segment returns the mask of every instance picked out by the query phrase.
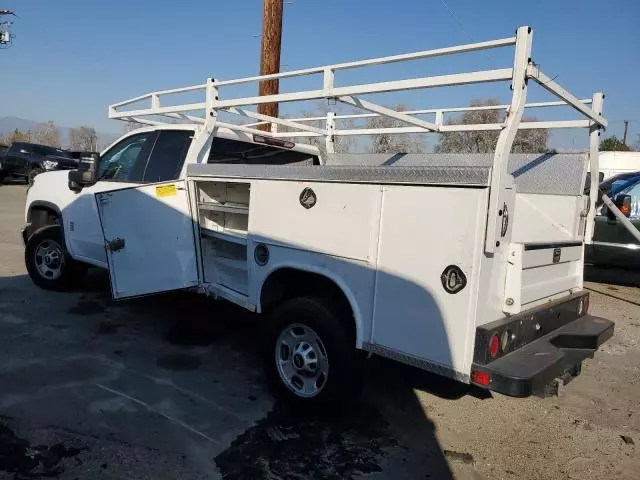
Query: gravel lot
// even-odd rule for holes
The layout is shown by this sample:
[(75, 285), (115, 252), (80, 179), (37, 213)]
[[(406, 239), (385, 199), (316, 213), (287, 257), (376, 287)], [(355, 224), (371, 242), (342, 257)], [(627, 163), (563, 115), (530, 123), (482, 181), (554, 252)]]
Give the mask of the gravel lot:
[(435, 479), (636, 479), (640, 466), (640, 306), (639, 275), (609, 271), (590, 271), (592, 295), (591, 312), (616, 321), (616, 334), (593, 359), (584, 363), (582, 375), (566, 387), (556, 399), (516, 399), (490, 394), (379, 359), (371, 360), (365, 394), (356, 410), (338, 418), (319, 418), (277, 409), (264, 383), (251, 316), (241, 310), (194, 295), (173, 294), (126, 302), (111, 302), (106, 274), (93, 270), (81, 291), (65, 294), (42, 291), (32, 284), (25, 272), (20, 234), (26, 189), (18, 185), (0, 185), (0, 478), (123, 479), (223, 478), (228, 479), (340, 479), (344, 478)]

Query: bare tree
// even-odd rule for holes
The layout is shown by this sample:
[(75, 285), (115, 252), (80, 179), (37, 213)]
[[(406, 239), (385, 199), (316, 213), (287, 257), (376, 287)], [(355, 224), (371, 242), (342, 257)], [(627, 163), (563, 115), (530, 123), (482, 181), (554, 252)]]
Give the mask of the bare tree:
[[(332, 111), (339, 115), (347, 113), (341, 105), (329, 105), (325, 103), (319, 102), (315, 105), (315, 111), (303, 111), (301, 116), (306, 118), (323, 117), (323, 120), (305, 121), (304, 124), (318, 128), (325, 128), (327, 113)], [(334, 151), (337, 153), (347, 153), (351, 151), (355, 144), (355, 140), (353, 136), (336, 136), (334, 140)], [(322, 136), (311, 136), (309, 137), (301, 137), (300, 141), (317, 147), (320, 151), (322, 156), (326, 154), (325, 138)], [(344, 120), (338, 120), (340, 129), (349, 129), (354, 128), (354, 122), (348, 118)], [(278, 132), (288, 132), (294, 130), (282, 125), (278, 125)]]
[[(499, 134), (498, 130), (486, 131), (446, 132), (442, 133), (438, 144), (434, 150), (439, 153), (494, 153)], [(513, 143), (512, 152), (521, 153), (530, 152), (539, 153), (547, 151), (547, 144), (549, 133), (547, 129), (533, 129), (531, 130), (518, 130)], [(448, 120), (447, 125), (470, 124), (480, 124), (501, 123), (504, 119), (504, 112), (500, 109), (494, 110), (483, 110), (464, 112), (459, 119)], [(489, 99), (484, 101), (478, 100), (471, 101), (470, 107), (474, 107), (500, 105), (497, 99)], [(534, 117), (527, 118), (523, 117), (523, 121), (536, 121)]]
[[(404, 134), (382, 133), (374, 136), (371, 149), (372, 153), (420, 153), (424, 151), (425, 142), (421, 141), (417, 134)], [(408, 126), (406, 123), (384, 116), (369, 117), (366, 123), (366, 128), (386, 128), (403, 127)], [(408, 110), (403, 104), (397, 104), (394, 109), (399, 112)]]
[(48, 122), (37, 125), (33, 132), (31, 132), (31, 137), (30, 141), (40, 144), (60, 148), (61, 144), (60, 139), (60, 133), (53, 121), (48, 121)]
[(124, 134), (128, 133), (132, 131), (146, 126), (146, 125), (139, 123), (131, 121), (129, 121), (124, 124), (123, 131)]
[(71, 128), (69, 132), (69, 148), (73, 150), (90, 151), (92, 152), (97, 151), (97, 136), (95, 128), (87, 126), (81, 126), (79, 127)]

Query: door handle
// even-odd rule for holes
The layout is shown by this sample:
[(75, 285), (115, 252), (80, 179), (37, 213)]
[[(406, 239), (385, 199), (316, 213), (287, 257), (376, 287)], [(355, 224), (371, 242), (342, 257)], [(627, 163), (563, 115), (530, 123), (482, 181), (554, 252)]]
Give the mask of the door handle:
[(124, 248), (125, 246), (125, 240), (120, 238), (116, 238), (106, 242), (106, 248), (111, 251), (114, 252), (118, 251)]

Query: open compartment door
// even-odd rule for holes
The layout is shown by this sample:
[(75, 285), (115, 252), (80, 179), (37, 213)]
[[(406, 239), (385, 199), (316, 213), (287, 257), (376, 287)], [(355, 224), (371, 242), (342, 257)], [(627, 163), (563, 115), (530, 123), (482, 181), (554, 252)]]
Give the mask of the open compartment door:
[(198, 285), (198, 275), (193, 223), (190, 211), (188, 193), (183, 182), (171, 182), (97, 193), (96, 198), (104, 239), (113, 297), (119, 299), (193, 287)]

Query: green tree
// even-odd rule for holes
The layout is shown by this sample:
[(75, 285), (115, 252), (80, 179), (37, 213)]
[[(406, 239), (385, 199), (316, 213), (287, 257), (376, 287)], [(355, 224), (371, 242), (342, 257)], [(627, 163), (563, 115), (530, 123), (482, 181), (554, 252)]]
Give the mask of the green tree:
[(19, 130), (16, 127), (16, 129), (5, 137), (4, 138), (4, 142), (8, 144), (15, 142), (25, 141), (29, 141), (30, 133), (31, 132), (24, 133)]
[(607, 138), (602, 141), (600, 145), (600, 151), (630, 151), (629, 147), (614, 135)]

